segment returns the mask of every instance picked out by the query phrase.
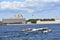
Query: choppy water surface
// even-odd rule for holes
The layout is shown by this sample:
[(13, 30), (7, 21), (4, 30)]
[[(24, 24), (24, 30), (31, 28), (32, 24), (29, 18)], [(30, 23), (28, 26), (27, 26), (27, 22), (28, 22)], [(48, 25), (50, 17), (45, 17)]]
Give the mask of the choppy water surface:
[[(0, 40), (60, 40), (60, 24), (34, 24), (32, 25), (19, 25), (11, 26), (13, 25), (7, 26), (0, 26)], [(20, 30), (24, 29), (27, 28), (48, 28), (54, 31), (47, 33), (42, 33), (42, 31), (29, 32), (23, 32)]]

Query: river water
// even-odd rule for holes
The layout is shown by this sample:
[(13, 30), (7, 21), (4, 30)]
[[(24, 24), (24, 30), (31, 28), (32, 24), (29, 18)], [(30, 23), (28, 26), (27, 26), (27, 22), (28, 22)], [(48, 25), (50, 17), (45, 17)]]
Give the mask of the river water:
[[(30, 25), (11, 25), (5, 26), (7, 25), (3, 26), (0, 26), (0, 40), (60, 40), (60, 24), (32, 24)], [(48, 28), (52, 30), (52, 32), (47, 33), (43, 33), (38, 31), (29, 33), (25, 32), (23, 32), (19, 31), (26, 28)]]

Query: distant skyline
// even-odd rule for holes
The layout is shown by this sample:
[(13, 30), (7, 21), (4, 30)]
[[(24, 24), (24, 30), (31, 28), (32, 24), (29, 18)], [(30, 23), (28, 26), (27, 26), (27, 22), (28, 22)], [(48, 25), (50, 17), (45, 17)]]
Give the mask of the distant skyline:
[(38, 19), (45, 18), (60, 18), (60, 0), (0, 0), (0, 20), (3, 18), (9, 18), (16, 14), (21, 14), (25, 17), (23, 18), (30, 19), (32, 18), (32, 14), (34, 14), (34, 18), (40, 18)]

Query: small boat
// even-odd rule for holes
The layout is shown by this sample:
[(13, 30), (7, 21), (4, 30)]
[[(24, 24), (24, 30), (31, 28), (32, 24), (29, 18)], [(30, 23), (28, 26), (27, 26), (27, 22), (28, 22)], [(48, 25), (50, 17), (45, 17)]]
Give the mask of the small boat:
[(47, 28), (27, 28), (20, 31), (27, 32), (31, 32), (38, 31), (42, 31), (43, 33), (52, 32), (52, 30)]
[(48, 30), (44, 30), (43, 33), (53, 32), (52, 31), (51, 29), (50, 29)]

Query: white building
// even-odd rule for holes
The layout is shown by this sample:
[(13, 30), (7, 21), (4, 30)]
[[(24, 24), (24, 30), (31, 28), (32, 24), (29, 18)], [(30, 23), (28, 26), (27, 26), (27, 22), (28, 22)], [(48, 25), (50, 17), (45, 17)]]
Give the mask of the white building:
[(27, 22), (27, 24), (33, 24), (31, 22)]
[(38, 24), (59, 24), (60, 23), (60, 19), (55, 19), (55, 21), (41, 21), (39, 20), (35, 23)]
[(36, 24), (40, 24), (41, 22), (39, 19), (36, 23)]
[(25, 18), (22, 18), (24, 17), (20, 14), (17, 14), (12, 17), (13, 18), (2, 19), (2, 22), (5, 24), (26, 24), (26, 22)]

